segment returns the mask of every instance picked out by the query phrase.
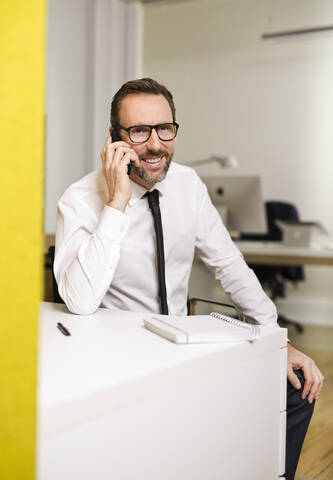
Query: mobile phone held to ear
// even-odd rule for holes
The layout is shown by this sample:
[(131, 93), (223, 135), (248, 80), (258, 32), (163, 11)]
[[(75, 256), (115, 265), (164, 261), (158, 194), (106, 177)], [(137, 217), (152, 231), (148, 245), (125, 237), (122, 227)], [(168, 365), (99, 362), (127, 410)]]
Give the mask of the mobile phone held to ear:
[(117, 130), (112, 130), (111, 135), (112, 142), (122, 141), (121, 140), (121, 138)]
[[(113, 143), (114, 142), (121, 141), (122, 140), (117, 130), (113, 130), (111, 133), (111, 138)], [(132, 167), (133, 167), (133, 161), (130, 161), (130, 162), (127, 167), (127, 174), (130, 175)]]

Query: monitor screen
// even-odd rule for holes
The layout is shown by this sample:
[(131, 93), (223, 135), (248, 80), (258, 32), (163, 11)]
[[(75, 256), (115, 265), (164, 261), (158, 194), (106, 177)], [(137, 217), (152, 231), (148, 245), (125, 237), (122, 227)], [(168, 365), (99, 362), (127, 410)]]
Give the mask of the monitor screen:
[(202, 176), (201, 179), (206, 184), (211, 200), (221, 215), (228, 230), (235, 230), (241, 233), (267, 233), (267, 226), (264, 202), (262, 197), (261, 182), (260, 176), (256, 175), (235, 174), (231, 175), (222, 175), (216, 176)]

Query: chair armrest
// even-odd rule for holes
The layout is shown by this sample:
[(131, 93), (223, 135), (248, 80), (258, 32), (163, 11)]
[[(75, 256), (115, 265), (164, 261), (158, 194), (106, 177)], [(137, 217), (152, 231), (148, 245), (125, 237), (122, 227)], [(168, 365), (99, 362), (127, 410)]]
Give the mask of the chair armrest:
[(217, 305), (224, 306), (235, 309), (237, 311), (234, 305), (216, 301), (215, 300), (207, 299), (199, 297), (193, 297), (189, 298), (187, 303), (188, 311), (188, 315), (194, 315), (195, 313), (195, 307), (197, 302), (209, 303), (212, 304)]

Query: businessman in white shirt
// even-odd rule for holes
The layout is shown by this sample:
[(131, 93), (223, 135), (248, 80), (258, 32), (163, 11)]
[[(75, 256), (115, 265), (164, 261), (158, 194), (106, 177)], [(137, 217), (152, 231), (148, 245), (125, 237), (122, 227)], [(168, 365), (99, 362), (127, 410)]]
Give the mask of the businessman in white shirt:
[[(101, 306), (116, 310), (160, 312), (159, 285), (157, 273), (154, 223), (145, 194), (153, 189), (158, 190), (164, 237), (165, 279), (169, 313), (179, 315), (187, 313), (188, 283), (195, 250), (220, 283), (240, 311), (264, 324), (276, 324), (276, 308), (264, 292), (255, 276), (232, 241), (209, 197), (205, 186), (193, 169), (171, 162), (178, 131), (175, 108), (172, 96), (166, 87), (151, 79), (141, 79), (125, 83), (112, 100), (110, 133), (101, 154), (103, 168), (88, 175), (68, 188), (59, 201), (54, 269), (60, 295), (70, 310), (78, 314), (89, 314)], [(297, 462), (313, 409), (313, 401), (318, 399), (323, 382), (323, 376), (313, 361), (288, 344), (288, 405), (286, 479), (294, 478)], [(133, 166), (128, 176), (128, 165), (131, 162)]]

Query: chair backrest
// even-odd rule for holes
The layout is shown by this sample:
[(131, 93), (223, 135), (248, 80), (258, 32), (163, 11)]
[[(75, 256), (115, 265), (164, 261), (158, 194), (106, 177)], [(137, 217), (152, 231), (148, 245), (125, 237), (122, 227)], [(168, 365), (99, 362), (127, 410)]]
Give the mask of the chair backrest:
[[(297, 209), (294, 205), (287, 202), (277, 201), (269, 201), (265, 203), (267, 219), (268, 231), (267, 240), (278, 241), (282, 241), (282, 231), (275, 223), (276, 220), (282, 220), (299, 221), (299, 215)], [(300, 266), (284, 266), (280, 268), (280, 272), (283, 277), (292, 281), (300, 281), (304, 280), (304, 269)]]
[(51, 266), (52, 272), (52, 289), (53, 297), (52, 301), (55, 303), (64, 303), (62, 299), (59, 294), (58, 289), (57, 283), (54, 275), (53, 266), (55, 254), (55, 246), (51, 245), (49, 248), (47, 253), (50, 259)]
[(268, 227), (268, 238), (266, 239), (281, 241), (282, 239), (282, 233), (279, 227), (275, 223), (276, 220), (281, 220), (298, 221), (299, 217), (297, 209), (294, 205), (286, 202), (278, 201), (269, 201), (265, 203), (267, 219)]

